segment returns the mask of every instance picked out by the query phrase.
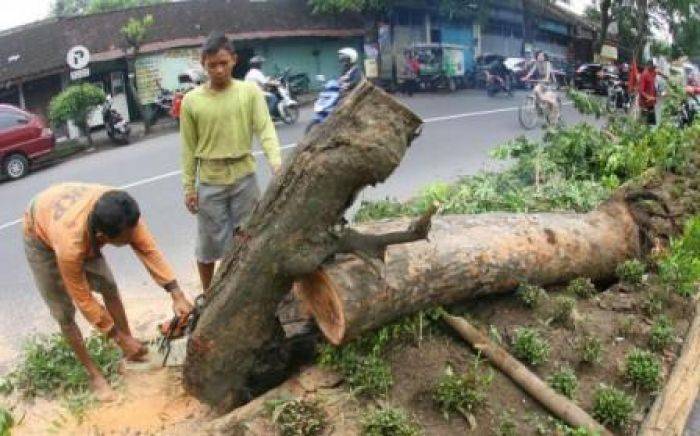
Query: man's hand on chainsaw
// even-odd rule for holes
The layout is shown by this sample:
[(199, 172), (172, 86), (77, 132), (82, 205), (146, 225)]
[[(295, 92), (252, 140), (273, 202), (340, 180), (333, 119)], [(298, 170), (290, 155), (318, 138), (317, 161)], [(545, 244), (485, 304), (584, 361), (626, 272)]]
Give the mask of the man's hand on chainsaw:
[(173, 302), (173, 308), (175, 315), (179, 317), (182, 322), (186, 322), (187, 319), (193, 310), (193, 304), (189, 301), (185, 295), (180, 289), (177, 289), (173, 291), (172, 290), (171, 294)]

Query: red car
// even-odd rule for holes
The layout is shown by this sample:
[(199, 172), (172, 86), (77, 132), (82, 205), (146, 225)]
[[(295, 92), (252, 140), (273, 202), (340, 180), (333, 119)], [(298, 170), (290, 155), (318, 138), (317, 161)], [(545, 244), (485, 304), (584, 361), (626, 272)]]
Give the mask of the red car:
[(10, 105), (0, 104), (0, 172), (5, 176), (11, 179), (17, 179), (26, 175), (29, 171), (31, 162), (38, 158), (51, 152), (55, 146), (55, 136), (44, 120), (37, 116)]

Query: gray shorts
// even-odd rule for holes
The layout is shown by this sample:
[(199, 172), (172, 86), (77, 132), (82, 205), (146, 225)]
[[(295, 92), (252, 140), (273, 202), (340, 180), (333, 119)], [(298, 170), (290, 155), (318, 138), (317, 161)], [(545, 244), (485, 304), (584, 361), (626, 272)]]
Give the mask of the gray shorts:
[(240, 226), (250, 213), (259, 197), (260, 193), (255, 174), (251, 174), (239, 180), (233, 185), (211, 185), (201, 184), (198, 189), (198, 202), (199, 210), (197, 214), (198, 232), (198, 239), (196, 247), (196, 258), (201, 263), (213, 263), (222, 258), (226, 250), (232, 243), (233, 233), (236, 228)]
[[(52, 316), (59, 324), (64, 325), (74, 321), (75, 307), (66, 289), (58, 267), (57, 260), (54, 252), (34, 237), (24, 236), (24, 243), (25, 253), (37, 287), (41, 295), (48, 307)], [(84, 268), (88, 282), (92, 290), (108, 297), (115, 297), (119, 296), (117, 285), (110, 269), (103, 257), (85, 260)]]

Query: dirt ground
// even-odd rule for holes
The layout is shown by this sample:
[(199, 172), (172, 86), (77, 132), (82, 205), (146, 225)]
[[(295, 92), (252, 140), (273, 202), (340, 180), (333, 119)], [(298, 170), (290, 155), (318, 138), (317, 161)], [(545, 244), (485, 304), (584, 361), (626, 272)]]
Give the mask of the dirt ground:
[[(323, 405), (329, 420), (325, 435), (350, 435), (359, 433), (358, 418), (363, 408), (378, 401), (354, 398), (342, 384), (328, 382), (333, 376), (312, 367), (238, 413), (243, 424), (238, 430), (213, 431), (211, 425), (215, 417), (208, 409), (183, 391), (178, 368), (150, 368), (128, 368), (119, 387), (120, 401), (90, 408), (81, 419), (71, 416), (58, 401), (37, 400), (32, 405), (22, 404), (14, 413), (20, 422), (13, 430), (13, 435), (71, 434), (88, 435), (157, 435), (227, 434), (268, 435), (276, 433), (268, 414), (264, 412), (264, 401), (277, 398), (300, 398), (318, 400)], [(515, 296), (490, 297), (460, 308), (452, 308), (450, 312), (463, 315), (487, 332), (497, 330), (507, 348), (514, 330), (521, 325), (535, 327), (550, 341), (551, 353), (547, 363), (531, 369), (544, 379), (565, 362), (575, 370), (579, 380), (579, 388), (575, 400), (587, 411), (591, 411), (592, 393), (601, 382), (619, 387), (636, 398), (635, 423), (617, 434), (633, 434), (653, 400), (652, 393), (633, 389), (622, 377), (622, 366), (626, 354), (633, 347), (647, 348), (648, 335), (652, 321), (644, 315), (641, 307), (647, 291), (616, 285), (590, 299), (578, 299), (573, 322), (567, 327), (548, 324), (543, 311), (526, 308)], [(505, 413), (516, 424), (516, 435), (542, 434), (537, 429), (553, 432), (553, 423), (546, 411), (495, 368), (493, 381), (487, 392), (487, 405), (475, 413), (476, 427), (472, 428), (462, 416), (453, 416), (447, 421), (433, 404), (432, 389), (448, 363), (457, 372), (464, 371), (474, 363), (475, 355), (469, 346), (441, 323), (437, 328), (428, 331), (422, 339), (396, 344), (384, 356), (391, 365), (394, 383), (386, 399), (377, 402), (404, 408), (415, 418), (427, 435), (495, 435)], [(665, 377), (676, 358), (693, 314), (691, 304), (674, 294), (670, 294), (666, 314), (672, 322), (679, 339), (662, 354)], [(604, 343), (603, 360), (599, 365), (581, 364), (576, 345), (578, 338), (585, 334), (594, 335)], [(162, 314), (145, 310), (140, 318), (139, 332), (149, 330)], [(623, 335), (620, 328), (626, 318), (632, 329)]]

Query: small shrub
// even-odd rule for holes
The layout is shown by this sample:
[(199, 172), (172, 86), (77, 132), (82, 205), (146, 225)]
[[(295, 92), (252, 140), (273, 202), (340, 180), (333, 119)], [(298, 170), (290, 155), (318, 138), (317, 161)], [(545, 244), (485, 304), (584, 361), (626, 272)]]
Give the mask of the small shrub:
[(596, 288), (591, 279), (582, 277), (574, 279), (570, 282), (566, 289), (567, 293), (574, 295), (580, 298), (585, 299), (592, 297), (596, 294)]
[(570, 324), (572, 319), (573, 311), (576, 305), (576, 300), (570, 296), (560, 295), (555, 298), (552, 303), (552, 321), (559, 324), (566, 325)]
[(514, 354), (517, 358), (523, 360), (532, 365), (538, 365), (547, 361), (550, 351), (550, 346), (547, 340), (540, 337), (539, 333), (535, 330), (531, 328), (522, 327), (515, 330), (512, 346)]
[(662, 314), (668, 303), (668, 295), (666, 290), (662, 289), (652, 289), (646, 292), (642, 300), (641, 305), (642, 312), (649, 317), (653, 317)]
[(507, 412), (503, 412), (500, 417), (499, 421), (499, 425), (497, 431), (498, 436), (518, 436), (517, 429), (517, 425), (511, 413)]
[(632, 259), (624, 262), (618, 265), (616, 269), (616, 274), (619, 279), (624, 282), (633, 285), (640, 284), (643, 276), (645, 272), (645, 265), (640, 261), (636, 259)]
[(602, 342), (596, 336), (590, 335), (584, 335), (579, 339), (578, 348), (581, 361), (588, 364), (595, 364), (600, 363), (602, 359), (603, 347)]
[(573, 399), (578, 389), (578, 380), (573, 370), (568, 367), (562, 367), (560, 370), (552, 374), (548, 379), (549, 384), (554, 390), (570, 399)]
[(675, 332), (673, 326), (665, 315), (661, 315), (654, 323), (650, 332), (649, 345), (653, 351), (662, 351), (672, 343), (675, 336)]
[(629, 315), (617, 320), (617, 334), (624, 337), (629, 338), (633, 336), (637, 330), (636, 325), (637, 321), (635, 317), (631, 315)]
[(433, 392), (433, 399), (445, 418), (449, 419), (450, 414), (456, 412), (464, 415), (484, 405), (486, 398), (486, 392), (492, 381), (493, 377), (492, 373), (485, 374), (480, 368), (480, 363), (477, 358), (472, 368), (463, 374), (455, 374), (453, 369), (449, 365), (445, 370)]
[(655, 355), (648, 351), (642, 350), (635, 348), (627, 355), (625, 373), (627, 379), (637, 386), (649, 390), (654, 390), (659, 386), (661, 378), (661, 363)]
[(557, 422), (555, 425), (555, 436), (599, 436), (598, 432), (591, 431), (584, 427), (573, 428), (561, 422)]
[(0, 436), (11, 436), (11, 429), (14, 425), (14, 419), (11, 413), (6, 409), (4, 407), (0, 407)]
[(604, 425), (609, 425), (618, 428), (620, 428), (630, 422), (635, 405), (633, 398), (621, 391), (613, 387), (602, 385), (595, 391), (593, 402), (593, 416)]
[(326, 424), (326, 416), (323, 410), (319, 406), (317, 402), (304, 400), (292, 400), (288, 401), (271, 401), (265, 404), (271, 415), (271, 419), (277, 426), (282, 436), (313, 436), (321, 434)]
[(387, 407), (373, 410), (364, 414), (361, 419), (362, 431), (362, 436), (419, 436), (423, 433), (419, 427), (408, 415), (404, 410), (397, 408), (393, 408)]
[(521, 284), (518, 288), (516, 292), (517, 297), (522, 301), (524, 305), (530, 308), (534, 308), (539, 306), (548, 299), (548, 295), (546, 291), (542, 288), (538, 286), (526, 284)]

